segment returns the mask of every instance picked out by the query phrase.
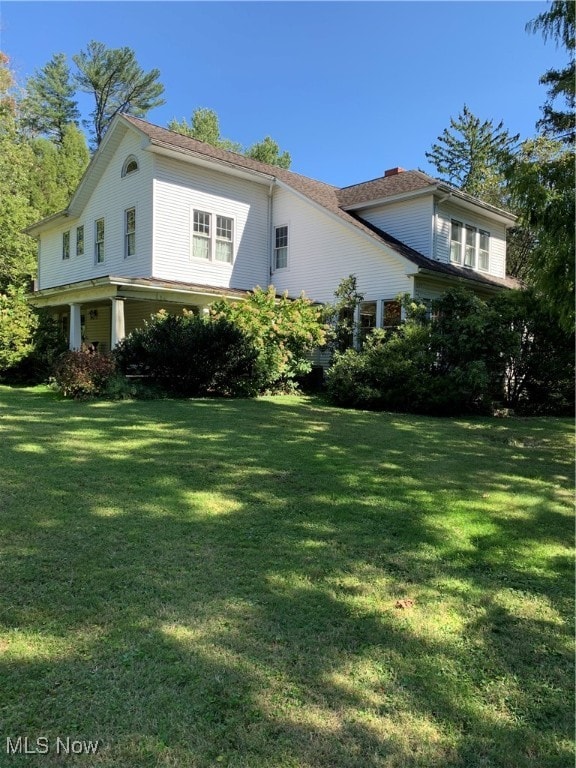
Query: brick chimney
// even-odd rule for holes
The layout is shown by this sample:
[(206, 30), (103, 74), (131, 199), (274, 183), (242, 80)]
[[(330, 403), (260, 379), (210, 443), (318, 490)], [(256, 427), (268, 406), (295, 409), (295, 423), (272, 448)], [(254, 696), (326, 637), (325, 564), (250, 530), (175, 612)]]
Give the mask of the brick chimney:
[(397, 167), (386, 170), (384, 174), (384, 177), (388, 177), (397, 175), (405, 171), (406, 170), (400, 167)]

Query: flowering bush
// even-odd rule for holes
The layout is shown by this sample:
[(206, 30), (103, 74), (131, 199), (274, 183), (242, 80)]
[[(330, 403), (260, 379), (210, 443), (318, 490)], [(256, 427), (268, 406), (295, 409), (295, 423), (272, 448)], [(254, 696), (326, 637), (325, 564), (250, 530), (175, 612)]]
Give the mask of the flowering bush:
[(211, 315), (213, 319), (225, 318), (239, 328), (251, 342), (258, 352), (257, 365), (257, 384), (259, 390), (284, 389), (292, 387), (295, 379), (310, 372), (312, 365), (308, 353), (326, 343), (326, 326), (322, 323), (322, 309), (303, 296), (293, 300), (284, 295), (278, 299), (274, 287), (270, 286), (266, 291), (258, 287), (243, 301), (235, 303), (220, 301), (212, 304)]

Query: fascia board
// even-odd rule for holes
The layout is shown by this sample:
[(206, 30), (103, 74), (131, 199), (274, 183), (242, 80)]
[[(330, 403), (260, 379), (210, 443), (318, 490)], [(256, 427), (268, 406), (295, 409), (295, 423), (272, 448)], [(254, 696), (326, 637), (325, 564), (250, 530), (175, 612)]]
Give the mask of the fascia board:
[(272, 175), (246, 168), (224, 160), (208, 156), (201, 153), (174, 146), (157, 140), (151, 139), (147, 148), (152, 153), (191, 163), (233, 175), (258, 183), (268, 184), (276, 178)]
[(34, 237), (40, 234), (44, 229), (48, 228), (60, 219), (65, 219), (69, 217), (69, 209), (64, 209), (45, 218), (23, 229), (22, 232), (31, 236)]
[(430, 185), (423, 188), (393, 195), (343, 206), (342, 209), (346, 211), (358, 210), (380, 206), (396, 202), (400, 202), (406, 200), (411, 199), (425, 195), (433, 194), (437, 187), (436, 185)]
[(517, 216), (504, 210), (491, 205), (447, 185), (440, 184), (437, 189), (439, 193), (443, 193), (446, 197), (441, 201), (444, 202), (449, 198), (453, 198), (454, 202), (467, 210), (476, 212), (480, 209), (485, 212), (484, 214), (504, 224), (508, 227), (514, 226), (518, 218)]
[[(79, 215), (97, 184), (105, 168), (111, 154), (117, 147), (126, 134), (133, 126), (122, 119), (122, 115), (117, 115), (108, 129), (100, 145), (94, 154), (71, 199), (67, 210), (71, 216), (75, 217)], [(119, 125), (124, 129), (119, 137)]]

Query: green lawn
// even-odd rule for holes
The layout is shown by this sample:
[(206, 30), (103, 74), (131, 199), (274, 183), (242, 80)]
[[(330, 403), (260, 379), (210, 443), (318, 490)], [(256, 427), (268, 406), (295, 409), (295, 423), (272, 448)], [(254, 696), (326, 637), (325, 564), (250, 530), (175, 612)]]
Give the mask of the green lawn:
[[(573, 764), (573, 425), (562, 419), (439, 419), (332, 409), (313, 399), (290, 397), (242, 401), (67, 402), (45, 389), (0, 389), (0, 767), (74, 765), (126, 768), (241, 766), (248, 768), (565, 768)], [(48, 739), (48, 755), (7, 755), (5, 744), (19, 736)], [(57, 737), (101, 741), (96, 756), (56, 754)]]

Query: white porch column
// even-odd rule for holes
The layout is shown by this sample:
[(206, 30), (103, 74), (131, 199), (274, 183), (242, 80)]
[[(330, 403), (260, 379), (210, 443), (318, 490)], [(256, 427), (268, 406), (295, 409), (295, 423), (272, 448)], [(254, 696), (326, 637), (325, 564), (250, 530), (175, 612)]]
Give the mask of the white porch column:
[(81, 329), (81, 304), (69, 304), (70, 309), (69, 316), (69, 350), (79, 350), (82, 344)]
[(378, 299), (376, 303), (376, 328), (383, 328), (384, 310), (384, 299)]
[(110, 349), (112, 350), (119, 342), (125, 338), (124, 298), (115, 297), (111, 299), (112, 304), (111, 321), (111, 340)]
[(353, 348), (357, 350), (360, 348), (361, 336), (360, 330), (361, 316), (361, 307), (360, 302), (356, 307), (354, 311), (353, 322)]

